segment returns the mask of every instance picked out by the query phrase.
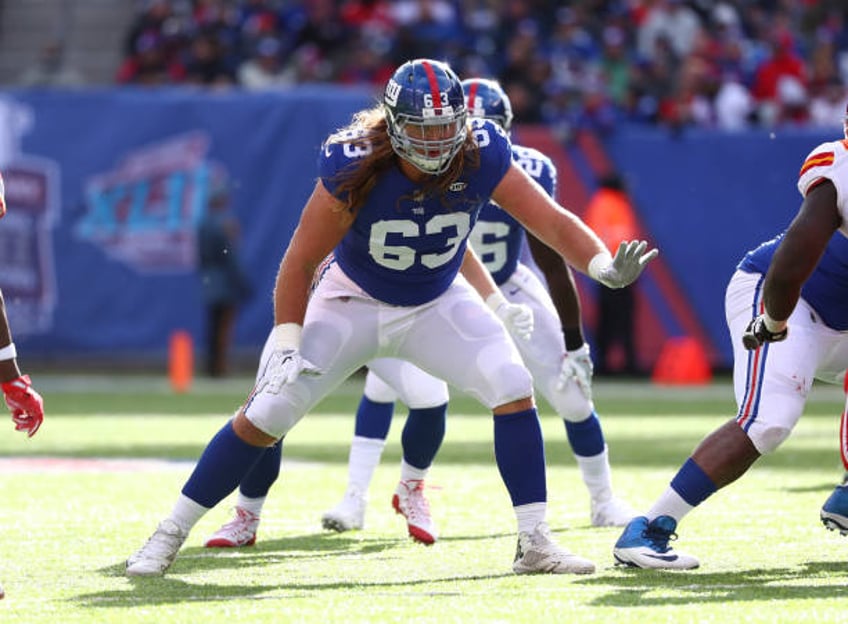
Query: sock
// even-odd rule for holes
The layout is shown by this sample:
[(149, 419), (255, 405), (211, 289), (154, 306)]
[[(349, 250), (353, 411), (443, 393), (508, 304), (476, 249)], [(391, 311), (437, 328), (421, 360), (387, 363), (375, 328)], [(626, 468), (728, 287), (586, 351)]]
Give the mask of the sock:
[(240, 483), (239, 488), (239, 497), (249, 500), (264, 499), (272, 486), (279, 476), (282, 458), (282, 439), (270, 447), (266, 448), (254, 465)]
[(541, 429), (536, 408), (505, 415), (494, 415), (494, 451), (497, 465), (514, 507), (535, 503), (546, 503), (546, 493), (545, 455)]
[(211, 440), (203, 452), (194, 470), (182, 489), (182, 494), (203, 507), (212, 508), (234, 490), (266, 449), (248, 444), (237, 436), (232, 427), (232, 422), (228, 421)]
[(533, 531), (537, 525), (545, 520), (546, 512), (546, 503), (533, 503), (514, 507), (518, 525), (518, 533), (525, 532), (529, 533)]
[(394, 402), (386, 403), (376, 402), (363, 395), (359, 404), (356, 415), (354, 435), (365, 438), (380, 439), (385, 440), (389, 432), (394, 410)]
[(375, 470), (380, 460), (385, 444), (385, 439), (381, 438), (376, 439), (354, 436), (350, 446), (348, 465), (348, 490), (352, 490), (364, 495), (368, 490)]
[(438, 406), (429, 408), (415, 408), (410, 410), (402, 432), (401, 440), (404, 462), (421, 469), (429, 468), (445, 436), (447, 403)]
[(591, 500), (596, 503), (602, 503), (608, 501), (612, 498), (611, 472), (608, 459), (608, 451), (605, 447), (602, 452), (592, 457), (585, 457), (578, 455), (574, 455), (581, 473), (582, 478), (589, 492)]
[(210, 509), (197, 503), (183, 494), (180, 494), (171, 512), (170, 517), (184, 532), (189, 533), (197, 521)]
[(401, 473), (400, 478), (402, 481), (415, 480), (424, 480), (428, 472), (429, 468), (420, 469), (409, 464), (404, 460), (401, 461)]
[(690, 456), (672, 480), (670, 486), (653, 505), (646, 516), (651, 520), (660, 515), (669, 515), (679, 522), (683, 517), (717, 490), (713, 483), (700, 466), (695, 463)]
[(605, 451), (605, 443), (599, 420), (593, 410), (586, 419), (578, 422), (564, 420), (567, 437), (572, 448), (573, 453), (577, 456), (586, 457), (594, 457)]

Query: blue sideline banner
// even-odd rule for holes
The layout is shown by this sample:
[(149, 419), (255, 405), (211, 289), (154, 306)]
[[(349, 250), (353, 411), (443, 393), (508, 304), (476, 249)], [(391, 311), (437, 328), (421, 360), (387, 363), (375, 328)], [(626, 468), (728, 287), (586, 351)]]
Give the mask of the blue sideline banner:
[(256, 295), (239, 311), (235, 340), (240, 345), (261, 345), (272, 323), (271, 293), (276, 269), (314, 183), (319, 145), (328, 132), (347, 123), (355, 111), (375, 103), (373, 95), (359, 91), (312, 88), (257, 95), (204, 93), (182, 90), (107, 90), (88, 92), (4, 92), (0, 97), (0, 163), (6, 179), (9, 212), (0, 225), (0, 287), (4, 292), (16, 341), (28, 354), (128, 354), (165, 349), (172, 330), (187, 329), (197, 340), (203, 332), (203, 313), (195, 257), (195, 225), (205, 206), (212, 179), (225, 178), (233, 189), (233, 207), (242, 227), (240, 256)]

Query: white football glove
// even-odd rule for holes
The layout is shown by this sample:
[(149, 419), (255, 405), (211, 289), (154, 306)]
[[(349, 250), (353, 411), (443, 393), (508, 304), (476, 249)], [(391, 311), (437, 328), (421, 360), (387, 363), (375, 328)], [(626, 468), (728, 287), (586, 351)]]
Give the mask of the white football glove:
[(279, 393), (283, 385), (291, 384), (301, 375), (319, 375), (323, 372), (316, 366), (301, 356), (299, 349), (302, 327), (295, 323), (283, 323), (274, 327), (273, 334), (276, 347), (269, 358), (263, 374), (261, 386), (270, 392), (275, 394)]
[(593, 373), (593, 364), (588, 343), (584, 343), (580, 348), (565, 353), (556, 387), (557, 390), (561, 391), (573, 380), (576, 382), (580, 390), (587, 400), (591, 400), (592, 396), (592, 390), (591, 385)]
[(280, 351), (274, 351), (271, 355), (263, 377), (267, 385), (265, 389), (274, 394), (280, 393), (282, 386), (293, 383), (301, 375), (320, 375), (322, 371), (312, 363), (302, 357), (298, 349), (288, 349)]
[(529, 340), (532, 335), (534, 324), (534, 320), (532, 308), (524, 304), (519, 304), (509, 303), (499, 291), (487, 297), (486, 302), (496, 315), (503, 323), (511, 335), (516, 338), (523, 340)]
[(644, 269), (647, 263), (657, 257), (659, 252), (656, 248), (646, 253), (647, 241), (641, 241), (633, 240), (621, 242), (614, 258), (607, 253), (601, 253), (592, 258), (587, 268), (589, 276), (610, 288), (616, 289), (624, 287), (635, 281)]

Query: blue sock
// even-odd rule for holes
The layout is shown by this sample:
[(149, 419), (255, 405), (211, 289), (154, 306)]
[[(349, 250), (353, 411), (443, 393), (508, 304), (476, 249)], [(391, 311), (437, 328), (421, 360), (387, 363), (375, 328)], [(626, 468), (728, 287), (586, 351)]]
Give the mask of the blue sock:
[(388, 435), (393, 415), (394, 407), (394, 402), (386, 403), (375, 402), (363, 395), (359, 404), (356, 415), (354, 436), (385, 440)]
[(447, 403), (436, 407), (410, 409), (401, 437), (401, 442), (403, 450), (403, 458), (406, 463), (416, 468), (423, 469), (429, 468), (442, 443), (445, 434), (446, 422)]
[(498, 468), (512, 500), (513, 506), (542, 502), (546, 502), (545, 454), (541, 428), (535, 407), (531, 409), (511, 414), (494, 416), (494, 444), (495, 456)]
[(602, 453), (605, 447), (605, 443), (599, 420), (594, 410), (585, 420), (578, 422), (574, 422), (565, 420), (565, 428), (569, 442), (575, 455), (583, 457), (592, 457)]
[(182, 490), (183, 494), (204, 507), (212, 508), (234, 490), (266, 449), (246, 443), (237, 436), (232, 428), (232, 424), (229, 420), (211, 440), (203, 452), (194, 470)]
[(240, 483), (239, 487), (241, 494), (249, 498), (261, 498), (266, 496), (273, 484), (279, 476), (282, 456), (282, 439), (272, 446), (267, 448)]
[(672, 489), (679, 494), (684, 501), (693, 507), (698, 505), (715, 492), (717, 488), (701, 467), (696, 464), (691, 457), (682, 466), (671, 482)]

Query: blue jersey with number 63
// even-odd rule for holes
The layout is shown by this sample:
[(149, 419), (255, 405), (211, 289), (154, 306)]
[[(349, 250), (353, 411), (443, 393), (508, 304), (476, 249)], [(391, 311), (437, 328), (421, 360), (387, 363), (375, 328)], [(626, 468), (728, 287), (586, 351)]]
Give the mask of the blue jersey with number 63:
[[(481, 211), (479, 218), (472, 232), (470, 240), (473, 248), (498, 285), (504, 284), (515, 271), (520, 258), (525, 238), (525, 230), (517, 220), (493, 202), (489, 202)], [(513, 160), (538, 182), (551, 197), (555, 197), (556, 185), (556, 170), (551, 160), (539, 151), (528, 147), (512, 145)]]
[[(395, 166), (380, 175), (376, 184), (357, 213), (351, 228), (334, 251), (335, 259), (346, 274), (370, 295), (386, 303), (403, 306), (420, 305), (435, 298), (447, 290), (460, 269), (469, 236), (481, 209), (489, 200), (492, 192), (505, 175), (511, 163), (511, 146), (508, 138), (501, 128), (488, 120), (473, 118), (468, 127), (479, 147), (480, 167), (466, 167), (459, 178), (443, 196), (423, 195), (421, 185), (410, 180)], [(352, 133), (350, 142), (326, 144), (319, 158), (319, 176), (330, 193), (336, 194), (337, 174), (354, 161), (368, 154), (371, 146)]]

